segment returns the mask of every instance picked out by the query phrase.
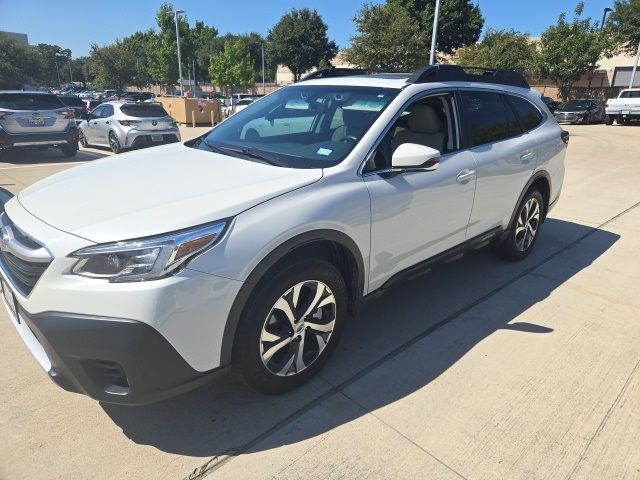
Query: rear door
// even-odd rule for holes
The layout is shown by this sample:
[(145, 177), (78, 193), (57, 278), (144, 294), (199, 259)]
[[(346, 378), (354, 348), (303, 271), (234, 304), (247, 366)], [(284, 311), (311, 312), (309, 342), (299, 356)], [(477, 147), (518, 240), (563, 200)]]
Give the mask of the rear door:
[(524, 131), (514, 112), (512, 105), (503, 94), (494, 90), (465, 90), (460, 91), (463, 114), (467, 133), (467, 141), (470, 146), (477, 165), (477, 180), (475, 197), (466, 238), (472, 238), (496, 227), (506, 227), (520, 195), (530, 178), (535, 168), (537, 159), (537, 144), (534, 136)]

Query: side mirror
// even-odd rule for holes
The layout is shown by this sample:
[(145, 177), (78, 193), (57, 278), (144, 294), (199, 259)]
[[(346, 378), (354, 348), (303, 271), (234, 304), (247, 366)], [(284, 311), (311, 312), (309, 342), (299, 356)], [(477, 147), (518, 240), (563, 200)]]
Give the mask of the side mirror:
[(433, 171), (438, 168), (441, 155), (439, 151), (430, 147), (418, 144), (408, 143), (403, 143), (395, 150), (392, 156), (392, 171)]

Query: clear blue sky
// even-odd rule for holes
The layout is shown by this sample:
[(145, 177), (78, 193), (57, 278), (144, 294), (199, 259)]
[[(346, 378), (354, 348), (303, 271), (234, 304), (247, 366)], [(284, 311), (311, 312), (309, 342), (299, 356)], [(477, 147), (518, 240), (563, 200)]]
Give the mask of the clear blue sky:
[[(74, 57), (86, 55), (92, 42), (101, 45), (140, 30), (155, 26), (155, 12), (162, 1), (148, 0), (61, 0), (0, 0), (0, 30), (27, 33), (31, 44), (44, 43), (56, 44), (71, 49)], [(329, 27), (329, 37), (337, 42), (340, 47), (346, 47), (355, 31), (352, 19), (364, 0), (174, 0), (174, 7), (186, 11), (190, 21), (203, 20), (206, 24), (215, 26), (221, 32), (243, 33), (253, 31), (265, 34), (281, 15), (292, 8), (308, 7), (317, 9)], [(512, 28), (538, 35), (550, 24), (555, 22), (559, 13), (566, 11), (571, 14), (578, 0), (477, 0), (485, 18), (485, 28)], [(585, 0), (585, 15), (600, 19), (604, 8), (613, 4), (613, 0)]]

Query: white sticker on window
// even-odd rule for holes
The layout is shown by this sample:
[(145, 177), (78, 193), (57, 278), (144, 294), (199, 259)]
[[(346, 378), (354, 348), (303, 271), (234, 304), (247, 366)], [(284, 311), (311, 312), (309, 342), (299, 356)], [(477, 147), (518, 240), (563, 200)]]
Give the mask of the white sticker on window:
[(319, 148), (316, 153), (318, 155), (327, 156), (331, 155), (331, 154), (333, 150), (328, 148)]

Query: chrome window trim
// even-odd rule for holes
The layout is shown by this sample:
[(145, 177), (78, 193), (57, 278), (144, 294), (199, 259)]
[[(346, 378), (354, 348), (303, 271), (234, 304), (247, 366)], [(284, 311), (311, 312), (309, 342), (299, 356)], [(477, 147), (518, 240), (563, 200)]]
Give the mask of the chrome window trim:
[(454, 151), (441, 156), (442, 159), (453, 153), (460, 152), (461, 126), (460, 122), (457, 102), (455, 102), (455, 93), (458, 87), (441, 87), (434, 89), (426, 89), (413, 95), (401, 106), (388, 123), (383, 131), (377, 138), (361, 163), (357, 171), (357, 175), (361, 177), (368, 176), (384, 172), (385, 169), (380, 169), (369, 172), (364, 172), (364, 167), (368, 162), (371, 156), (375, 151), (384, 137), (409, 105), (413, 103), (418, 99), (448, 94), (454, 95), (454, 117), (456, 136), (457, 149)]

